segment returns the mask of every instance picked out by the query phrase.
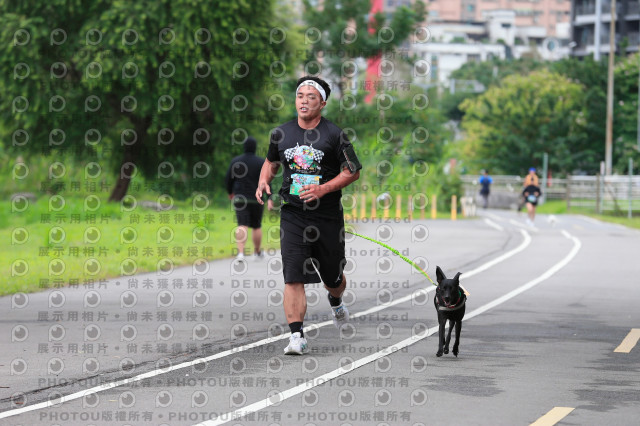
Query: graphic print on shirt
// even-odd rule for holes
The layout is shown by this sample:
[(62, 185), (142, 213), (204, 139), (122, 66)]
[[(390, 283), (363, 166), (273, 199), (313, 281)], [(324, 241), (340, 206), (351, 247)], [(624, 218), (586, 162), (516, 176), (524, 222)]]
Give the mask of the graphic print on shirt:
[(312, 184), (319, 184), (322, 176), (317, 174), (321, 170), (320, 163), (325, 153), (310, 146), (300, 146), (297, 142), (296, 147), (284, 150), (285, 157), (289, 164), (290, 169), (294, 172), (291, 176), (292, 182), (290, 190), (290, 194), (299, 195), (302, 186)]

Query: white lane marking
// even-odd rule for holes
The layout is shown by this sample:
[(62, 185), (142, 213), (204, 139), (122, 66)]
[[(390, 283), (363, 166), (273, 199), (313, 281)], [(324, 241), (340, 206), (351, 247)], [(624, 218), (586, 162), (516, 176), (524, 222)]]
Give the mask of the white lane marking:
[(499, 231), (503, 231), (504, 229), (503, 227), (497, 224), (489, 219), (485, 218), (484, 221), (487, 225)]
[(510, 299), (526, 291), (551, 277), (570, 262), (577, 254), (581, 247), (581, 242), (576, 238), (563, 231), (574, 244), (573, 248), (567, 256), (544, 273), (538, 277), (487, 304), (475, 310), (468, 315), (465, 315), (465, 320), (469, 319), (505, 302)]
[(574, 410), (576, 408), (570, 407), (555, 407), (552, 409), (529, 426), (552, 426), (560, 421)]
[(640, 329), (634, 327), (628, 334), (618, 347), (613, 352), (620, 353), (630, 353), (631, 351), (636, 345), (640, 339)]
[(578, 215), (578, 217), (582, 218), (583, 220), (592, 224), (601, 225), (599, 226), (605, 225), (605, 222), (586, 216), (582, 215)]
[(534, 232), (539, 232), (539, 231), (534, 225), (533, 227), (519, 222), (513, 219), (510, 219), (509, 222), (514, 225), (528, 230)]
[(505, 218), (493, 213), (484, 212), (482, 216), (485, 216), (493, 219), (497, 221), (503, 221), (507, 220)]
[[(437, 332), (439, 327), (431, 327), (423, 332), (412, 336), (380, 351), (355, 361), (349, 364), (317, 377), (297, 386), (280, 392), (268, 398), (230, 412), (222, 414), (216, 419), (199, 423), (195, 426), (215, 426), (239, 419), (249, 414), (279, 403), (286, 399), (290, 398), (307, 390), (318, 386), (376, 360), (412, 345)], [(525, 284), (485, 305), (472, 311), (464, 317), (463, 321), (470, 319), (511, 299), (548, 279), (569, 263), (576, 255), (580, 249), (581, 243), (578, 239), (569, 235), (574, 244), (568, 255), (541, 275)]]
[(531, 242), (531, 238), (529, 234), (524, 230), (520, 230), (523, 237), (523, 242), (519, 246), (512, 250), (472, 270), (461, 274), (460, 279), (461, 281), (477, 274), (503, 261), (524, 250)]
[[(136, 376), (107, 383), (57, 398), (51, 401), (46, 401), (0, 413), (0, 419), (9, 417), (69, 402), (86, 396), (150, 378), (166, 373), (189, 367), (194, 365), (219, 359), (257, 347), (273, 343), (288, 338), (290, 333), (264, 339), (234, 348), (203, 358), (196, 359), (171, 366), (150, 371)], [(461, 275), (461, 279), (470, 277), (495, 265), (524, 250), (531, 243), (531, 238), (526, 232), (521, 230), (523, 241), (518, 247), (484, 264), (473, 270)], [(435, 289), (435, 286), (429, 286), (385, 304), (373, 307), (352, 315), (355, 318), (368, 315), (411, 300), (416, 297), (426, 294)], [(317, 329), (332, 324), (332, 320), (321, 322), (304, 327), (305, 331)]]

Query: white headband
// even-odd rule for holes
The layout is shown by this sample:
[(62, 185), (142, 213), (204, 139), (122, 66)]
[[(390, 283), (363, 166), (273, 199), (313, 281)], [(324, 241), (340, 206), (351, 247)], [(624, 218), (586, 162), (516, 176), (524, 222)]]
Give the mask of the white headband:
[(319, 91), (323, 99), (323, 101), (326, 101), (326, 93), (322, 86), (316, 82), (312, 80), (305, 80), (297, 87), (296, 91), (296, 95), (302, 86), (308, 85), (313, 87)]

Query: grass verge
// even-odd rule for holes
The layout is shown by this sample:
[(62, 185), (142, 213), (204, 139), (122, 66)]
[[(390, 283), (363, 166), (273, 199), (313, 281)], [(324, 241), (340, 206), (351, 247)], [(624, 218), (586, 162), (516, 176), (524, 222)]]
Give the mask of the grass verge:
[[(234, 231), (236, 224), (235, 214), (230, 207), (218, 207), (196, 210), (187, 203), (176, 204), (172, 210), (158, 212), (138, 207), (126, 212), (119, 204), (102, 202), (87, 211), (86, 199), (66, 198), (63, 207), (51, 203), (51, 198), (44, 197), (36, 202), (18, 208), (9, 202), (0, 203), (1, 221), (5, 224), (0, 231), (0, 240), (8, 242), (0, 247), (0, 263), (5, 276), (0, 282), (0, 295), (36, 291), (49, 288), (100, 281), (108, 278), (150, 271), (166, 270), (183, 265), (192, 265), (198, 258), (208, 261), (233, 256), (236, 250)], [(279, 215), (265, 211), (263, 222), (263, 248), (268, 249), (279, 249)], [(247, 249), (254, 249), (249, 239)]]

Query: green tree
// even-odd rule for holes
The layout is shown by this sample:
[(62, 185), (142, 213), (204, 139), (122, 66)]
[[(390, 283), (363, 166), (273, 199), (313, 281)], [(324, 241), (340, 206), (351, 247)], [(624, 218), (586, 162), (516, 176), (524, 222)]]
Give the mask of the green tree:
[(549, 153), (554, 169), (564, 172), (571, 171), (585, 154), (574, 149), (575, 142), (583, 132), (584, 120), (584, 89), (582, 85), (571, 81), (561, 75), (541, 69), (526, 76), (512, 75), (504, 79), (499, 86), (495, 86), (476, 98), (464, 101), (461, 108), (465, 115), (462, 121), (462, 127), (466, 131), (465, 150), (467, 164), (471, 164), (478, 168), (487, 166), (496, 173), (520, 174), (530, 166), (540, 166), (544, 152)]
[(156, 181), (160, 190), (177, 180), (185, 182), (190, 190), (205, 190), (222, 177), (228, 161), (253, 125), (247, 117), (258, 116), (280, 99), (264, 96), (266, 83), (278, 82), (269, 75), (285, 76), (292, 71), (288, 30), (275, 11), (276, 0), (264, 1), (259, 8), (246, 0), (219, 0), (214, 4), (184, 0), (94, 1), (42, 1), (27, 0), (20, 2), (0, 1), (0, 60), (5, 71), (0, 77), (0, 136), (12, 152), (49, 154), (61, 151), (72, 152), (77, 158), (109, 160), (119, 177), (109, 199), (117, 201), (123, 198), (135, 172)]
[(342, 128), (353, 142), (363, 167), (360, 180), (346, 191), (362, 192), (358, 188), (367, 187), (376, 191), (388, 191), (381, 188), (399, 188), (436, 193), (441, 189), (441, 166), (445, 144), (451, 137), (450, 132), (445, 125), (446, 118), (436, 109), (430, 107), (426, 101), (426, 97), (418, 88), (408, 93), (392, 92), (379, 95), (373, 103), (364, 103), (365, 93), (361, 92), (356, 95), (348, 94), (341, 99), (329, 101), (325, 115)]
[(331, 70), (331, 75), (342, 96), (342, 83), (356, 72), (356, 68), (354, 60), (358, 58), (372, 58), (388, 52), (392, 52), (422, 25), (426, 16), (426, 8), (421, 0), (416, 1), (411, 8), (405, 6), (397, 7), (389, 17), (380, 12), (370, 17), (371, 0), (325, 0), (321, 9), (311, 5), (309, 0), (304, 0), (305, 9), (304, 17), (308, 27), (305, 33), (305, 38), (311, 45), (311, 56), (307, 63), (317, 60), (315, 67), (307, 65), (311, 72), (321, 71), (318, 68), (320, 57), (323, 64)]
[[(479, 62), (474, 61), (465, 63), (458, 69), (452, 72), (450, 78), (458, 80), (475, 80), (482, 84), (486, 88), (499, 84), (502, 79), (513, 74), (520, 75), (527, 75), (531, 72), (546, 67), (545, 63), (531, 58), (505, 59), (494, 58), (490, 60)], [(461, 120), (463, 113), (458, 106), (466, 99), (476, 97), (480, 94), (471, 92), (457, 91), (452, 94), (448, 92), (443, 93), (439, 103), (441, 108), (451, 120)]]
[[(626, 174), (628, 170), (628, 159), (632, 158), (636, 171), (640, 165), (640, 146), (638, 146), (638, 106), (638, 74), (640, 66), (640, 55), (636, 54), (622, 59), (616, 64), (614, 81), (615, 95), (614, 109), (613, 156), (612, 161), (614, 170), (622, 174)], [(603, 151), (604, 143), (604, 137), (600, 146)]]
[[(605, 156), (607, 97), (607, 61), (594, 61), (591, 57), (580, 60), (573, 58), (552, 63), (549, 68), (564, 75), (570, 79), (583, 85), (585, 105), (583, 134), (573, 143), (572, 150), (582, 154), (580, 160), (576, 165), (577, 169), (593, 174), (597, 173)], [(637, 144), (638, 68), (638, 54), (626, 57), (617, 58), (614, 70), (613, 153), (613, 168), (617, 173), (627, 173), (628, 159), (633, 158), (636, 165), (640, 159)]]
[(579, 136), (575, 139), (571, 149), (575, 153), (581, 153), (574, 163), (574, 169), (593, 174), (598, 173), (600, 161), (604, 159), (604, 153), (606, 120), (607, 60), (597, 61), (590, 57), (580, 59), (574, 58), (565, 59), (549, 64), (550, 71), (562, 74), (571, 81), (581, 84), (584, 91), (583, 125)]

